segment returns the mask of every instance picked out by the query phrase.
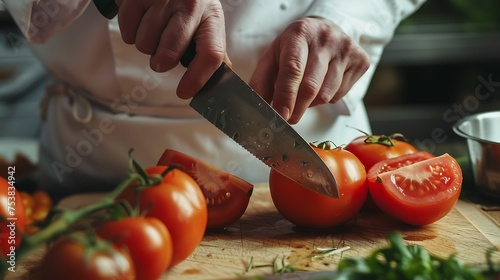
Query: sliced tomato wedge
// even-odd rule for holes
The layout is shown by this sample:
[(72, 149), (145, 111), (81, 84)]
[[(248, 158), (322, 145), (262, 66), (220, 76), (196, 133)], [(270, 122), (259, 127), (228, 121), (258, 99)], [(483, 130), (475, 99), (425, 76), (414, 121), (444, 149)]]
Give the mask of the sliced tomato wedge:
[(177, 164), (198, 183), (206, 199), (208, 210), (208, 218), (207, 229), (220, 229), (232, 224), (238, 220), (245, 212), (253, 191), (253, 185), (250, 183), (238, 177), (196, 158), (175, 150), (170, 149), (166, 149), (156, 165), (170, 165)]
[(448, 214), (457, 202), (462, 188), (462, 172), (457, 161), (447, 153), (437, 157), (425, 152), (417, 152), (417, 153), (394, 158), (377, 163), (369, 170), (367, 178), (370, 193), (376, 205), (387, 214), (407, 224), (420, 226), (430, 224), (442, 218)]

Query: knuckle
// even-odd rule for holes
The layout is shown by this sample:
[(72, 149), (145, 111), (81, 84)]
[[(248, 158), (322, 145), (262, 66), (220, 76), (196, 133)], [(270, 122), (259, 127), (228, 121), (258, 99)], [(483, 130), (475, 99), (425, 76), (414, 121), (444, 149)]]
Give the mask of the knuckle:
[(298, 57), (288, 57), (286, 61), (284, 62), (283, 69), (284, 74), (289, 77), (299, 77), (302, 75), (303, 69), (303, 64), (302, 60)]
[(362, 50), (359, 60), (359, 66), (361, 71), (363, 72), (367, 71), (370, 65), (370, 59), (368, 55), (363, 51)]
[(298, 19), (300, 20), (295, 21), (290, 24), (289, 28), (292, 33), (303, 35), (307, 35), (309, 32), (309, 24), (307, 20), (303, 19)]
[(201, 15), (201, 20), (207, 19), (205, 18), (210, 17), (224, 18), (223, 10), (220, 1), (211, 1), (207, 3), (201, 3), (205, 1), (197, 0), (190, 1), (184, 1), (182, 8), (178, 10), (179, 16), (185, 19), (191, 19)]
[(332, 94), (328, 91), (323, 91), (319, 93), (316, 99), (318, 100), (320, 104), (324, 104), (329, 103), (332, 99)]
[(358, 47), (357, 49), (357, 45), (350, 37), (346, 36), (342, 39), (341, 55), (343, 58), (350, 57), (357, 53)]
[(183, 1), (182, 4), (182, 9), (179, 10), (179, 12), (185, 15), (190, 16), (194, 15), (197, 10), (197, 9), (200, 4), (200, 0), (193, 0), (191, 1)]
[(348, 71), (352, 71), (355, 76), (360, 76), (368, 70), (370, 66), (370, 60), (368, 55), (361, 49), (359, 49), (361, 50), (354, 55), (353, 54), (352, 68)]
[(300, 94), (303, 100), (304, 99), (309, 100), (313, 100), (316, 96), (321, 85), (321, 84), (317, 79), (311, 78), (304, 78), (301, 84)]

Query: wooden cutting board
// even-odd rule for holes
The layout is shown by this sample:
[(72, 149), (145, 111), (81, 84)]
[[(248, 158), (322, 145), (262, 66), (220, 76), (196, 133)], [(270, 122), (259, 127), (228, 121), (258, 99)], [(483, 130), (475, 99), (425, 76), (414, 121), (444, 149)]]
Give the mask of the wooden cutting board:
[[(481, 213), (464, 202), (460, 202), (446, 217), (431, 225), (424, 227), (413, 227), (400, 224), (378, 211), (363, 211), (352, 221), (333, 230), (321, 231), (305, 231), (297, 228), (281, 216), (273, 205), (267, 184), (256, 185), (248, 209), (240, 221), (221, 232), (207, 233), (198, 248), (189, 258), (166, 273), (162, 279), (234, 279), (242, 276), (265, 275), (272, 274), (273, 268), (267, 267), (246, 271), (249, 262), (252, 257), (255, 264), (272, 264), (275, 257), (285, 257), (287, 263), (295, 262), (294, 266), (309, 271), (335, 270), (340, 257), (363, 258), (378, 247), (387, 245), (386, 237), (389, 232), (400, 232), (405, 240), (409, 243), (423, 246), (431, 253), (444, 257), (454, 254), (466, 263), (473, 264), (485, 263), (485, 250), (494, 247), (500, 248), (500, 228), (483, 216), (473, 216)], [(317, 248), (340, 248), (348, 245), (350, 249), (340, 254), (321, 259), (312, 259), (308, 256)], [(474, 224), (470, 222), (468, 216), (477, 222)]]
[[(413, 227), (400, 224), (378, 211), (363, 211), (352, 221), (335, 229), (322, 231), (310, 231), (300, 230), (281, 216), (273, 205), (267, 184), (257, 184), (246, 212), (238, 222), (221, 231), (206, 233), (201, 243), (190, 257), (164, 274), (161, 279), (234, 279), (259, 275), (269, 275), (273, 273), (272, 267), (255, 268), (247, 272), (248, 265), (252, 257), (255, 265), (271, 265), (276, 257), (281, 261), (283, 257), (287, 263), (295, 262), (294, 266), (309, 271), (334, 270), (341, 257), (363, 258), (378, 247), (387, 245), (386, 237), (389, 232), (400, 232), (406, 242), (423, 246), (431, 253), (444, 257), (454, 254), (465, 263), (472, 264), (485, 263), (485, 253), (487, 249), (494, 247), (500, 248), (500, 228), (468, 203), (460, 202), (446, 217), (431, 225), (424, 227)], [(93, 202), (103, 194), (73, 196), (62, 201), (60, 206), (77, 207)], [(321, 259), (312, 259), (308, 257), (316, 248), (338, 248), (346, 246), (351, 248), (342, 253)], [(34, 265), (43, 253), (37, 253), (26, 266)], [(21, 279), (21, 273), (17, 275), (7, 279)], [(500, 259), (495, 256), (496, 262)]]

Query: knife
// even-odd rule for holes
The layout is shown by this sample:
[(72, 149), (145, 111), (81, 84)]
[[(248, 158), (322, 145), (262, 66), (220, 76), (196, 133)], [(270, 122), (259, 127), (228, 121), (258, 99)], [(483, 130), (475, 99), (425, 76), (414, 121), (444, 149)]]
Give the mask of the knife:
[[(198, 93), (190, 100), (190, 106), (211, 123), (265, 164), (306, 188), (321, 194), (335, 198), (339, 197), (337, 183), (332, 173), (320, 157), (314, 150), (293, 128), (289, 123), (285, 120), (257, 93), (228, 66), (223, 62), (222, 64)], [(94, 4), (101, 14), (110, 19), (117, 15), (118, 7), (114, 0), (93, 0)], [(180, 61), (183, 66), (187, 67), (196, 54), (196, 46), (193, 40)]]
[[(303, 186), (315, 192), (335, 198), (339, 198), (337, 183), (332, 173), (310, 144), (303, 139), (296, 130), (257, 93), (245, 82), (226, 64), (222, 64), (202, 88), (190, 101), (190, 106), (211, 123), (265, 164)], [(181, 64), (187, 67), (195, 54), (195, 44), (191, 43), (181, 60)]]

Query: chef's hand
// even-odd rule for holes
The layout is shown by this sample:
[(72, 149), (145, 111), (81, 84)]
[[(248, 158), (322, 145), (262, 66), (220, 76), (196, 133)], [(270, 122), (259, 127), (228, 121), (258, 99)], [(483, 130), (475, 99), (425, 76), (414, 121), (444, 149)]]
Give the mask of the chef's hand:
[(250, 81), (250, 85), (268, 102), (272, 102), (273, 107), (290, 123), (297, 123), (303, 115), (307, 108), (321, 104), (337, 102), (346, 94), (357, 80), (365, 73), (369, 66), (369, 57), (361, 47), (330, 21), (322, 18), (304, 18), (290, 24), (274, 41), (259, 61), (256, 69)]
[(134, 44), (140, 52), (150, 55), (150, 67), (156, 72), (165, 72), (177, 66), (182, 56), (193, 38), (197, 46), (196, 54), (178, 85), (177, 96), (188, 99), (198, 92), (224, 60), (228, 61), (226, 53), (224, 14), (219, 0), (115, 0), (119, 6), (118, 21), (124, 43)]

